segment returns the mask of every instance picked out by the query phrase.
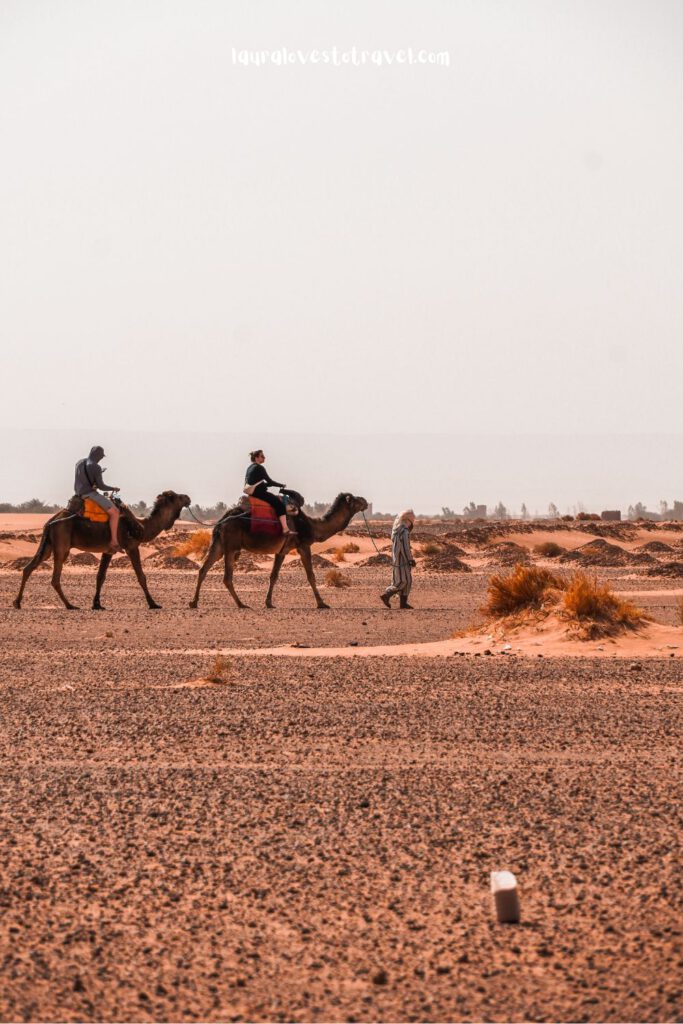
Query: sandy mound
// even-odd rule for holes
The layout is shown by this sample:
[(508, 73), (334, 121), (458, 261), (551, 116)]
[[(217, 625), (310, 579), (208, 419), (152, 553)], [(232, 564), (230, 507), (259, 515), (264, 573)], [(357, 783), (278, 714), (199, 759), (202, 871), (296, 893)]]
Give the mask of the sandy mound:
[(472, 571), (470, 567), (457, 556), (463, 550), (455, 546), (449, 546), (444, 548), (437, 553), (431, 554), (425, 557), (422, 563), (423, 568), (427, 571), (440, 573), (459, 572), (463, 572), (467, 573)]
[(683, 562), (669, 561), (654, 565), (647, 570), (647, 575), (652, 576), (675, 578), (683, 577)]
[(145, 568), (150, 567), (162, 569), (185, 570), (197, 570), (198, 566), (194, 561), (184, 556), (175, 555), (161, 551), (145, 560)]
[(576, 522), (574, 528), (579, 531), (601, 538), (607, 537), (616, 540), (623, 540), (628, 541), (636, 538), (638, 531), (638, 526), (629, 522)]
[(486, 553), (489, 559), (489, 564), (493, 564), (507, 566), (511, 566), (521, 563), (528, 563), (530, 558), (528, 551), (526, 549), (512, 541), (503, 541), (492, 545), (486, 549)]
[(77, 552), (79, 553), (69, 555), (66, 565), (85, 566), (95, 566), (99, 564), (99, 558), (90, 552)]
[(597, 539), (561, 556), (560, 561), (565, 562), (574, 562), (587, 567), (622, 567), (638, 565), (651, 565), (654, 561), (651, 555), (644, 553), (633, 553), (602, 539)]
[[(238, 559), (235, 561), (234, 568), (235, 573), (247, 573), (259, 571), (259, 566), (255, 560), (251, 553), (242, 550), (239, 555)], [(222, 557), (215, 565), (222, 571), (224, 571), (224, 561)]]
[(369, 557), (358, 564), (362, 567), (369, 566), (390, 566), (392, 562), (391, 556), (385, 553), (381, 552)]
[[(21, 556), (3, 563), (3, 569), (22, 570), (31, 560), (31, 556)], [(41, 562), (36, 571), (48, 569), (48, 562)]]
[(674, 549), (668, 544), (664, 542), (655, 540), (646, 543), (634, 549), (637, 553), (643, 553), (655, 555), (660, 554), (666, 554), (673, 553)]
[[(317, 553), (312, 553), (311, 558), (313, 570), (326, 570), (335, 567), (335, 563), (329, 559)], [(298, 571), (303, 571), (300, 557), (296, 554), (294, 557), (286, 559), (282, 567), (282, 570), (296, 569)]]

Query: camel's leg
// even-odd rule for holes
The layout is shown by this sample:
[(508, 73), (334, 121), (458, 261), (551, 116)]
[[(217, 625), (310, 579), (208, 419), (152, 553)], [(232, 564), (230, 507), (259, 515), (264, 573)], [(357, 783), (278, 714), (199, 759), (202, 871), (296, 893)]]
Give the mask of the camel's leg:
[(275, 555), (273, 567), (270, 576), (270, 584), (265, 603), (267, 608), (273, 608), (274, 606), (272, 600), (273, 591), (278, 578), (281, 567), (285, 557), (284, 553), (279, 553)]
[(233, 580), (234, 563), (236, 553), (234, 549), (229, 549), (225, 551), (225, 563), (224, 582), (226, 587), (229, 591), (236, 603), (239, 609), (244, 609), (249, 607), (242, 602), (238, 596), (234, 587)]
[(92, 606), (93, 610), (104, 610), (100, 600), (101, 591), (104, 583), (108, 568), (112, 558), (112, 554), (104, 553), (101, 558), (96, 579), (96, 589)]
[(149, 609), (160, 609), (162, 606), (155, 602), (150, 593), (147, 584), (146, 577), (142, 568), (140, 553), (138, 547), (127, 549), (127, 553), (133, 566), (137, 578), (147, 600)]
[(208, 551), (204, 561), (200, 568), (194, 596), (190, 603), (190, 608), (197, 608), (199, 599), (200, 591), (204, 580), (208, 572), (212, 566), (220, 557), (223, 550), (220, 538), (214, 538)]
[(299, 548), (300, 557), (306, 573), (307, 578), (315, 597), (318, 609), (329, 609), (330, 606), (324, 602), (317, 588), (314, 574), (312, 564), (310, 547), (302, 543)]
[(17, 609), (20, 609), (24, 591), (29, 578), (33, 572), (41, 563), (49, 558), (52, 552), (52, 544), (48, 541), (44, 548), (41, 544), (36, 554), (24, 568), (22, 572), (22, 579), (19, 591), (12, 605)]
[(63, 565), (68, 555), (69, 549), (62, 550), (59, 546), (55, 546), (53, 558), (53, 570), (51, 584), (68, 610), (77, 610), (77, 606), (73, 605), (67, 598), (64, 593), (61, 586), (61, 576)]

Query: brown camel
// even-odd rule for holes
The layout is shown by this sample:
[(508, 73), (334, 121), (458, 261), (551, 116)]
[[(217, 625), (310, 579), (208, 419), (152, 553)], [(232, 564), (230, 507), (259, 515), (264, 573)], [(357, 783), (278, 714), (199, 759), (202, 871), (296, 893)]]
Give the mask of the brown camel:
[(266, 601), (266, 608), (273, 608), (272, 595), (285, 555), (292, 550), (298, 550), (319, 610), (329, 608), (320, 595), (317, 588), (311, 560), (311, 545), (325, 541), (346, 527), (355, 514), (369, 508), (366, 499), (347, 493), (340, 493), (327, 513), (321, 518), (308, 517), (302, 510), (290, 522), (290, 529), (293, 524), (297, 532), (283, 542), (282, 535), (275, 536), (251, 533), (248, 515), (240, 514), (240, 508), (231, 509), (214, 528), (210, 548), (200, 569), (195, 593), (189, 607), (194, 608), (198, 606), (200, 590), (205, 577), (211, 566), (223, 555), (225, 568), (224, 582), (239, 609), (248, 607), (238, 597), (233, 584), (234, 563), (242, 547), (255, 554), (275, 554)]
[[(96, 523), (79, 516), (73, 516), (64, 508), (57, 513), (45, 525), (39, 547), (34, 557), (24, 568), (20, 588), (13, 605), (19, 610), (27, 581), (38, 565), (53, 555), (52, 585), (67, 608), (71, 610), (77, 608), (66, 597), (62, 590), (60, 580), (63, 565), (72, 547), (89, 552), (102, 552), (92, 609), (103, 610), (100, 600), (100, 594), (112, 556), (107, 550), (110, 545), (110, 523)], [(150, 594), (142, 567), (139, 550), (140, 544), (148, 543), (162, 532), (171, 528), (184, 508), (190, 505), (190, 497), (168, 490), (158, 496), (148, 518), (138, 519), (126, 506), (122, 505), (118, 533), (118, 542), (129, 557), (150, 609), (160, 608)]]

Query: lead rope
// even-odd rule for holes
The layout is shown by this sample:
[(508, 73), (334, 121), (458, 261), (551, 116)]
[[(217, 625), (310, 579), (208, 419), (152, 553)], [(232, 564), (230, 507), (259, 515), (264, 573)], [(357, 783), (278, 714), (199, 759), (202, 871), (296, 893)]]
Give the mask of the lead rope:
[(368, 534), (375, 549), (378, 554), (381, 553), (375, 542), (374, 538), (373, 538), (371, 533), (369, 524), (365, 515), (365, 511), (362, 511), (361, 513), (365, 523), (367, 530)]

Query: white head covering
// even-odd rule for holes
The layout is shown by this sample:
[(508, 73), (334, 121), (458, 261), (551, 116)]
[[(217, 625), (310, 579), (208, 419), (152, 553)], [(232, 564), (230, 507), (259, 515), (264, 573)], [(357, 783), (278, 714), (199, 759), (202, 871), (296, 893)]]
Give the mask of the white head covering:
[(408, 509), (399, 514), (394, 521), (392, 529), (392, 533), (398, 530), (402, 526), (407, 526), (410, 530), (414, 526), (415, 518), (415, 514), (412, 509)]

